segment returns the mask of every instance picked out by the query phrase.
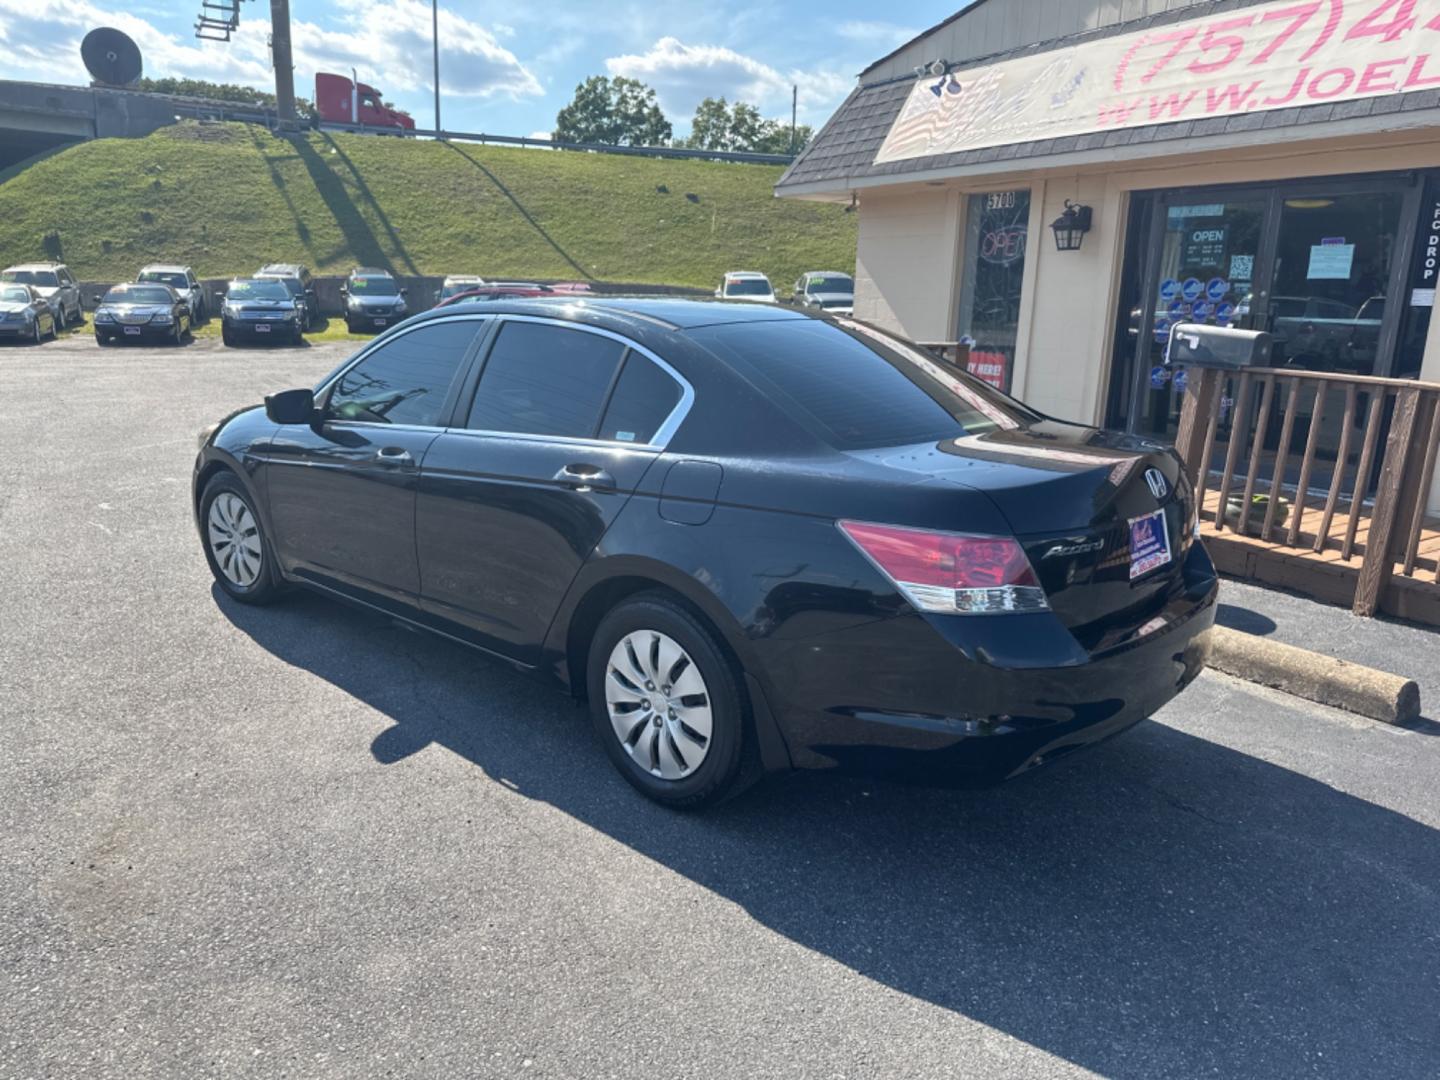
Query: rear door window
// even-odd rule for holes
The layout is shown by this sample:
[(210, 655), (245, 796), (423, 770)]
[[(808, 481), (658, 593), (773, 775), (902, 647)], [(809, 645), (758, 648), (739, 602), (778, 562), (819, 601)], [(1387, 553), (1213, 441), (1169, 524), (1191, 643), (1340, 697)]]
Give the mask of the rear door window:
[(623, 368), (599, 428), (599, 439), (638, 444), (649, 444), (680, 401), (683, 391), (674, 378), (646, 357), (632, 350), (626, 356)]
[(625, 346), (613, 339), (584, 331), (546, 324), (510, 321), (503, 326), (486, 362), (466, 426), (472, 430), (593, 439)]
[(336, 420), (423, 426), (439, 426), (441, 412), (469, 348), (483, 322), (472, 320), (448, 320), (424, 325), (381, 344), (337, 379), (327, 405), (326, 416)]

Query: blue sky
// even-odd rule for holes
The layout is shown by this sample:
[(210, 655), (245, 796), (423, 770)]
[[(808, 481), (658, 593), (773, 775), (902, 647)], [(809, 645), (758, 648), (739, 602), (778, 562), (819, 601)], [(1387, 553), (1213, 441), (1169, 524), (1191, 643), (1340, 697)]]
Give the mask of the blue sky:
[[(524, 135), (548, 131), (578, 82), (590, 74), (631, 75), (655, 87), (678, 135), (686, 132), (696, 102), (709, 95), (751, 101), (767, 116), (788, 118), (791, 83), (799, 85), (800, 120), (819, 126), (846, 95), (861, 67), (963, 6), (961, 0), (914, 0), (906, 5), (840, 0), (813, 5), (748, 0), (579, 3), (550, 0), (532, 3), (441, 0), (442, 119), (448, 129)], [(148, 76), (187, 76), (273, 87), (266, 46), (270, 6), (267, 0), (244, 0), (241, 30), (229, 44), (196, 41), (192, 28), (202, 0), (0, 0), (0, 77), (79, 84), (88, 81), (77, 52), (82, 35), (96, 25), (117, 26), (138, 40)], [(311, 98), (315, 70), (347, 71), (351, 66), (426, 127), (433, 121), (429, 0), (291, 0), (297, 92)]]

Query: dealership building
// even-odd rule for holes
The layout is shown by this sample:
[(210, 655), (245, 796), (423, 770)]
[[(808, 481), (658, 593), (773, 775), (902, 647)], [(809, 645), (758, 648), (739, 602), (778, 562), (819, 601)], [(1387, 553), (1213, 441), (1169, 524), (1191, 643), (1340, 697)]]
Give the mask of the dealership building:
[(1055, 416), (1173, 439), (1186, 378), (1163, 365), (1170, 325), (1186, 320), (1270, 331), (1275, 366), (1440, 381), (1440, 331), (1431, 327), (1440, 257), (1440, 0), (1190, 0), (978, 0), (863, 71), (857, 87), (776, 186), (780, 196), (843, 202), (859, 211), (855, 314), (924, 342), (968, 340), (971, 371)]

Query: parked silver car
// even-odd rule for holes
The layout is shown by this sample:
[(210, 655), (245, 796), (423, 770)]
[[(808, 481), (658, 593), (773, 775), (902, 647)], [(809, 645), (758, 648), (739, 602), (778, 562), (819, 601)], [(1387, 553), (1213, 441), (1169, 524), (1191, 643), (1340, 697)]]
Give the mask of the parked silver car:
[(0, 284), (0, 338), (28, 340), (38, 345), (45, 336), (57, 337), (59, 324), (47, 299), (41, 296), (32, 285), (18, 284)]
[(79, 284), (66, 266), (60, 263), (31, 263), (12, 266), (0, 272), (0, 284), (23, 284), (31, 286), (50, 304), (51, 309), (60, 325), (77, 325), (83, 322), (84, 316)]
[(192, 268), (188, 266), (172, 264), (152, 264), (143, 268), (137, 276), (137, 283), (154, 283), (168, 285), (183, 299), (189, 309), (192, 323), (199, 324), (207, 321), (209, 308), (205, 291)]
[(794, 304), (837, 314), (852, 314), (854, 301), (854, 281), (850, 275), (839, 272), (817, 272), (804, 273), (794, 284)]

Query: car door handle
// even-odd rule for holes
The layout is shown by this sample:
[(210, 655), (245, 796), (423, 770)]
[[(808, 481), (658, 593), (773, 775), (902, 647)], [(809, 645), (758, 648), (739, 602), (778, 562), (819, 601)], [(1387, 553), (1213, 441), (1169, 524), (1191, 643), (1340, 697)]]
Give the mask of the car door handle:
[(578, 463), (565, 466), (556, 473), (553, 479), (557, 482), (571, 487), (578, 491), (585, 492), (593, 489), (606, 490), (613, 490), (616, 485), (613, 477), (604, 469), (590, 464)]
[(374, 459), (381, 464), (396, 466), (408, 466), (413, 464), (413, 458), (409, 451), (403, 448), (395, 447), (385, 447), (378, 450)]

